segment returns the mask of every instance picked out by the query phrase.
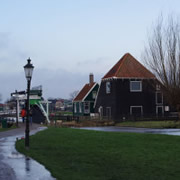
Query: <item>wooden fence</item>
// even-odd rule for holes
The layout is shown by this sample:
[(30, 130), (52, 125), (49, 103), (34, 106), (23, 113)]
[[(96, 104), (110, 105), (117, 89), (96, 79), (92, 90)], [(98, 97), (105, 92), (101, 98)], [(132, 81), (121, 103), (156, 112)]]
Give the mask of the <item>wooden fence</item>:
[(89, 120), (96, 121), (113, 121), (117, 122), (128, 121), (168, 121), (166, 120), (171, 121), (179, 120), (179, 117), (177, 115), (173, 116), (163, 116), (159, 117), (155, 116), (145, 116), (139, 117), (129, 116), (123, 117), (123, 116), (117, 119), (112, 119), (111, 117), (103, 116), (105, 117), (95, 116), (79, 116), (63, 115), (53, 115), (55, 116), (51, 116), (48, 118), (52, 121), (54, 121), (58, 120), (65, 121), (69, 122), (72, 121), (80, 122)]

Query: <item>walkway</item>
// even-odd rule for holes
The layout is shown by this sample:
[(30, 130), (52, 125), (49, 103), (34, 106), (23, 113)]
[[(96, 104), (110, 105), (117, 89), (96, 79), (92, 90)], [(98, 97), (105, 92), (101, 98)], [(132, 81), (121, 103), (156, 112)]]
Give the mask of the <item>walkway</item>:
[[(0, 132), (0, 180), (33, 180), (42, 180), (40, 179), (47, 180), (52, 180), (54, 179), (48, 171), (40, 164), (32, 159), (21, 154), (17, 152), (15, 148), (15, 144), (16, 138), (20, 139), (20, 138), (24, 137), (25, 131), (25, 124), (20, 123), (22, 124), (19, 124), (19, 128), (3, 132)], [(33, 124), (30, 128), (30, 133), (31, 135), (37, 132), (46, 128), (41, 126), (37, 124)]]
[[(25, 133), (25, 123), (19, 123), (19, 128), (14, 129), (2, 132), (0, 132), (0, 138), (4, 137), (13, 136), (19, 135)], [(40, 127), (42, 126), (38, 124), (34, 124), (34, 122), (32, 126), (30, 124), (30, 131), (34, 131), (35, 129), (35, 131)]]

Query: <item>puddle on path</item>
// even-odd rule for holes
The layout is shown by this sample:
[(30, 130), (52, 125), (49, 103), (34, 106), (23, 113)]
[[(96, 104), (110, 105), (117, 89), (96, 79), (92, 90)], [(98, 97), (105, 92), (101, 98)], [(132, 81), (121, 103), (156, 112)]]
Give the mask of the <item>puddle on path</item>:
[(92, 130), (101, 131), (118, 132), (126, 132), (143, 133), (147, 133), (158, 134), (175, 135), (180, 136), (180, 129), (172, 129), (174, 128), (166, 129), (157, 129), (145, 128), (141, 128), (125, 127), (120, 127), (111, 126), (107, 127), (87, 127), (77, 128), (80, 129)]
[[(2, 138), (0, 138), (0, 161), (1, 167), (0, 165), (1, 170), (0, 175), (0, 179), (13, 180), (54, 180), (56, 179), (52, 177), (49, 171), (45, 169), (46, 168), (34, 160), (21, 154), (17, 152), (15, 148), (15, 142), (17, 137), (18, 139), (22, 137), (22, 135), (20, 136), (13, 136)], [(1, 172), (6, 170), (10, 172)], [(11, 175), (12, 176), (7, 176), (7, 174)]]

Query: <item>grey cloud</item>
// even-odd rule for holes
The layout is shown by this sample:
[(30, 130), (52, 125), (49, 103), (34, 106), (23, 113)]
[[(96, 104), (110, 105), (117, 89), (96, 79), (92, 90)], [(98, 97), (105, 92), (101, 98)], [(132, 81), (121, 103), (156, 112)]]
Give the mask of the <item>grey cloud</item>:
[[(89, 73), (85, 74), (69, 72), (65, 70), (61, 69), (57, 70), (41, 69), (39, 69), (35, 67), (33, 76), (32, 80), (32, 84), (31, 87), (41, 85), (43, 86), (43, 97), (47, 99), (49, 97), (54, 97), (69, 98), (70, 93), (76, 90), (81, 90), (81, 89), (84, 85), (84, 84), (88, 83), (89, 79)], [(25, 76), (23, 70), (22, 72), (12, 73), (0, 73), (0, 84), (1, 82), (0, 91), (1, 95), (2, 93), (3, 101), (4, 101), (8, 98), (10, 98), (10, 93), (14, 92), (16, 90), (26, 90), (26, 85), (27, 87)], [(102, 74), (95, 74), (95, 82), (99, 82), (102, 77)]]
[(0, 32), (0, 51), (4, 49), (8, 48), (10, 39), (10, 33), (6, 32)]
[(7, 62), (17, 61), (17, 63), (20, 59), (25, 60), (23, 59), (28, 58), (28, 54), (30, 54), (24, 50), (23, 51), (23, 47), (19, 47), (19, 46), (16, 42), (15, 38), (14, 38), (12, 33), (8, 32), (0, 32), (0, 62), (4, 62), (9, 63)]
[[(89, 79), (89, 74), (85, 74), (69, 72), (65, 70), (61, 69), (55, 71), (51, 70), (43, 69), (37, 69), (39, 70), (35, 71), (33, 80), (36, 85), (40, 84), (44, 86), (43, 87), (44, 94), (46, 98), (51, 97), (60, 97), (69, 98), (69, 94), (74, 91), (76, 90), (80, 90), (85, 83), (88, 83)], [(97, 77), (94, 78), (99, 78), (99, 76)]]
[(100, 57), (96, 59), (90, 59), (82, 61), (77, 62), (78, 67), (79, 65), (82, 66), (87, 65), (100, 64), (104, 62), (105, 62), (111, 58), (108, 57)]

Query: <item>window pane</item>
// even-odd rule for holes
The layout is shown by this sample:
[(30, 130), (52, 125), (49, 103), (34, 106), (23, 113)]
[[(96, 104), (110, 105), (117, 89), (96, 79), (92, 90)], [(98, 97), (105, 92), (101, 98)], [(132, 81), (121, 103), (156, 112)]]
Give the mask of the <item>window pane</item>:
[(89, 113), (89, 103), (87, 102), (85, 102), (84, 107), (84, 113)]
[(110, 82), (106, 82), (106, 93), (110, 93), (111, 91), (111, 86)]
[(79, 104), (79, 112), (81, 113), (82, 112), (81, 105), (81, 101)]
[(132, 114), (137, 114), (135, 115), (140, 114), (141, 114), (141, 107), (133, 107), (132, 110)]
[(157, 93), (157, 100), (156, 98), (157, 102), (155, 102), (159, 104), (163, 103), (162, 94), (163, 93)]
[(141, 81), (131, 81), (130, 84), (131, 82), (130, 87), (131, 89), (129, 90), (134, 91), (141, 91)]
[(92, 94), (92, 98), (95, 99), (96, 97), (96, 91), (93, 91)]
[(143, 113), (143, 107), (141, 106), (137, 106), (135, 107), (131, 106), (130, 109), (130, 114), (134, 116), (141, 116)]

